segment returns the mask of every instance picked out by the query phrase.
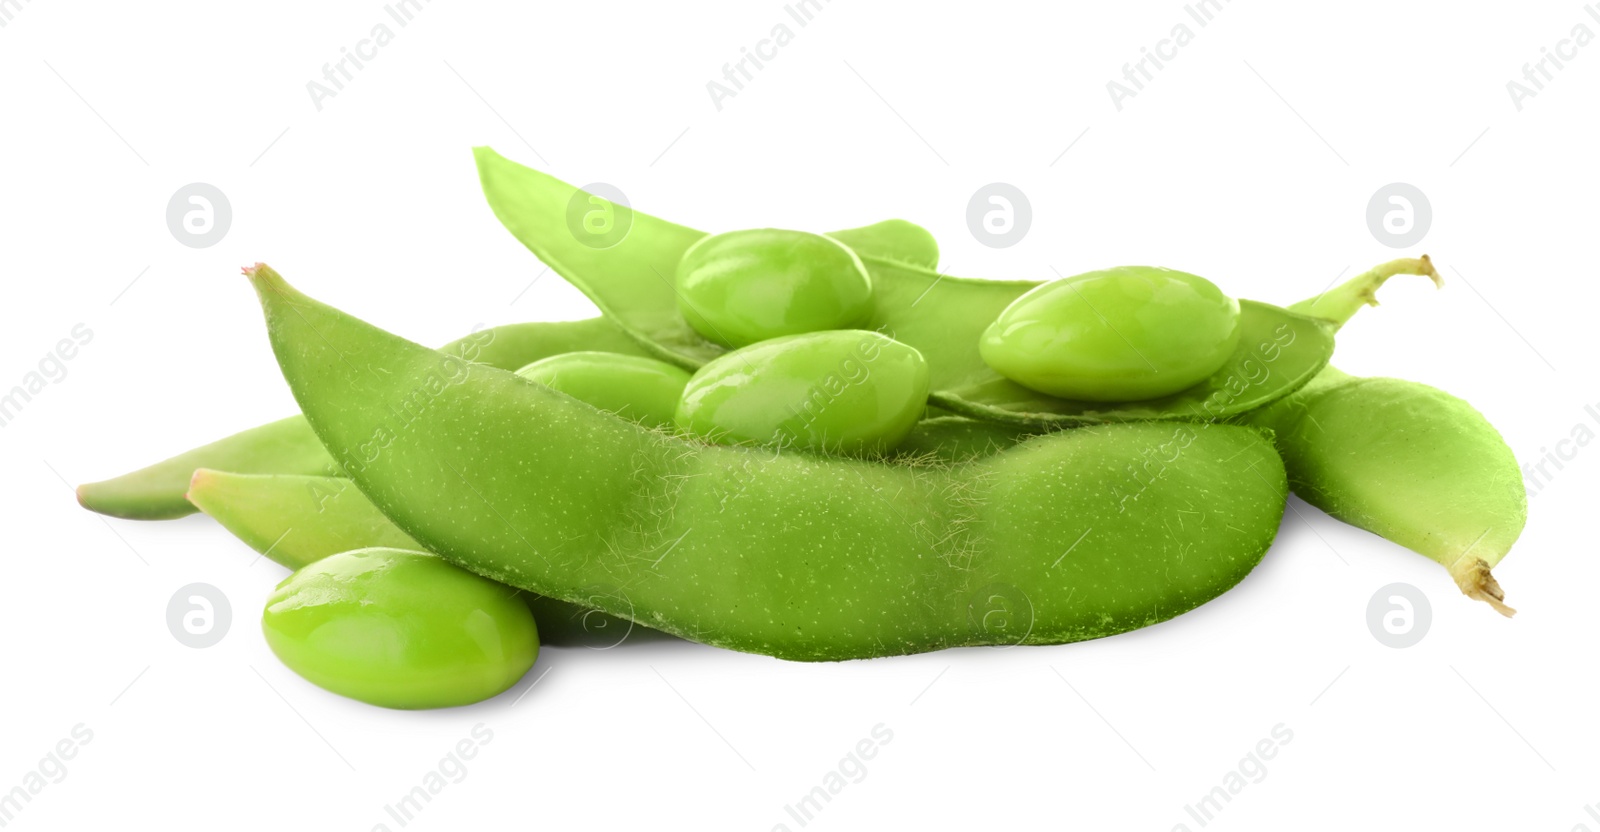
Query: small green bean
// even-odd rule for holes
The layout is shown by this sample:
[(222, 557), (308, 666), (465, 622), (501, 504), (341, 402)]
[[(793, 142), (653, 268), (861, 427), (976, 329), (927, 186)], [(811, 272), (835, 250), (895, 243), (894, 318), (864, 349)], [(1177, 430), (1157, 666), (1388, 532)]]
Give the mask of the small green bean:
[(928, 385), (927, 363), (916, 350), (872, 331), (840, 330), (773, 338), (730, 353), (707, 364), (689, 381), (677, 410), (676, 425), (687, 432), (716, 442), (769, 444), (800, 449), (852, 453), (880, 451), (892, 448), (914, 427), (925, 408)]
[(726, 347), (736, 348), (773, 338), (823, 330), (850, 329), (863, 323), (871, 309), (871, 284), (859, 257), (844, 244), (823, 235), (776, 229), (753, 229), (706, 236), (689, 248), (678, 265), (676, 279), (679, 310), (692, 327), (705, 338)]
[(1167, 396), (1192, 387), (1216, 373), (1236, 351), (1241, 331), (1239, 304), (1208, 281), (1192, 274), (1154, 267), (1130, 266), (1091, 272), (1043, 284), (1017, 299), (990, 326), (979, 343), (983, 360), (1002, 375), (1033, 390), (1062, 398), (1102, 402), (1130, 402)]
[(284, 664), (310, 682), (338, 694), (383, 707), (402, 709), (440, 708), (476, 703), (505, 691), (526, 673), (538, 655), (538, 640), (534, 620), (526, 605), (499, 583), (471, 574), (429, 553), (374, 547), (333, 555), (303, 567), (282, 582), (268, 598), (261, 622), (269, 646)]
[(549, 357), (523, 367), (516, 374), (604, 410), (656, 427), (671, 427), (678, 402), (691, 375), (681, 368), (652, 358), (595, 351), (577, 351)]

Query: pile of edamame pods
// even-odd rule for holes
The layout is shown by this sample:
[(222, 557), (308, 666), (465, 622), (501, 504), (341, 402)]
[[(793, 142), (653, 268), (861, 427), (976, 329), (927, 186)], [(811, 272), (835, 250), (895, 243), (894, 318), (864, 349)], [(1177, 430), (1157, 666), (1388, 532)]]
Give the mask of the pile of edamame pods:
[(1117, 267), (1045, 283), (962, 279), (937, 272), (938, 246), (924, 229), (899, 219), (828, 234), (760, 229), (710, 235), (608, 202), (480, 147), (477, 166), (491, 209), (511, 233), (600, 307), (603, 316), (585, 321), (517, 324), (478, 331), (436, 350), (414, 344), (301, 294), (264, 263), (244, 269), (259, 294), (276, 358), (303, 412), (77, 491), (84, 507), (121, 518), (161, 519), (203, 510), (249, 545), (295, 571), (268, 597), (262, 627), (275, 654), (308, 680), (342, 695), (397, 709), (455, 706), (494, 696), (517, 682), (545, 645), (662, 635), (793, 660), (851, 660), (985, 644), (1055, 644), (1107, 636), (1167, 620), (1221, 595), (1260, 562), (1278, 530), (1290, 489), (1326, 512), (1438, 561), (1466, 594), (1511, 614), (1490, 571), (1510, 549), (1527, 517), (1519, 468), (1498, 432), (1468, 403), (1420, 383), (1348, 376), (1329, 366), (1338, 330), (1395, 274), (1438, 276), (1428, 258), (1396, 260), (1290, 307), (1233, 298), (1203, 277), (1155, 267)]

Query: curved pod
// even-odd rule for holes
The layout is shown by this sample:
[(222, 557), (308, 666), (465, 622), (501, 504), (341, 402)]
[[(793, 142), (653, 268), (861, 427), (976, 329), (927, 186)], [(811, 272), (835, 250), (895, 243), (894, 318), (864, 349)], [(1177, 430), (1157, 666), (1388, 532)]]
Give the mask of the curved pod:
[(977, 644), (1058, 643), (1110, 635), (1165, 620), (1213, 598), (1243, 578), (1271, 545), (1287, 493), (1283, 470), (1269, 442), (1253, 430), (1231, 426), (1140, 424), (1097, 427), (1039, 437), (976, 463), (930, 469), (703, 444), (646, 430), (503, 372), (461, 364), (300, 295), (267, 267), (248, 270), (262, 300), (279, 365), (311, 423), (360, 488), (402, 529), (438, 553), (482, 575), (564, 600), (577, 601), (704, 643), (796, 660), (842, 660)]

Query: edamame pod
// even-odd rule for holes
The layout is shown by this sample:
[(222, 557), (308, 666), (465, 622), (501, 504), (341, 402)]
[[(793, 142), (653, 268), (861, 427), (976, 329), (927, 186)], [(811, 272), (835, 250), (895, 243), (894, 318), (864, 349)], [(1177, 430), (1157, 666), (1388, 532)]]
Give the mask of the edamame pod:
[(1491, 571), (1516, 542), (1527, 520), (1527, 500), (1520, 469), (1506, 442), (1481, 413), (1462, 400), (1428, 385), (1388, 378), (1355, 378), (1329, 367), (1310, 387), (1251, 417), (1249, 423), (1273, 429), (1294, 493), (1332, 516), (1418, 552), (1445, 566), (1464, 594), (1487, 603), (1506, 616), (1514, 615)]
[(955, 416), (938, 416), (921, 420), (894, 449), (893, 456), (904, 460), (941, 461), (948, 463), (968, 462), (1001, 452), (1029, 438), (1032, 434), (1014, 426), (1001, 423)]
[(247, 473), (271, 473), (317, 475), (333, 474), (338, 470), (302, 416), (295, 415), (237, 433), (132, 472), (107, 480), (79, 485), (75, 491), (80, 505), (94, 512), (123, 519), (158, 520), (178, 518), (196, 511), (184, 494), (195, 471), (203, 467)]
[[(484, 576), (564, 600), (577, 601), (704, 643), (795, 660), (843, 660), (981, 644), (1050, 644), (1100, 637), (1164, 621), (1215, 597), (1246, 575), (1270, 545), (1281, 519), (1286, 492), (1283, 469), (1268, 440), (1248, 427), (1149, 423), (1095, 427), (1038, 437), (981, 461), (948, 467), (919, 467), (702, 444), (651, 431), (495, 369), (469, 364), (398, 338), (302, 295), (265, 265), (246, 270), (258, 290), (279, 365), (311, 423), (359, 488), (398, 526), (439, 554)], [(338, 357), (358, 353), (367, 370), (355, 371)]]
[(828, 235), (849, 247), (860, 256), (903, 263), (923, 269), (936, 269), (939, 262), (939, 246), (931, 232), (917, 224), (902, 219), (891, 219), (863, 227), (828, 233)]
[[(1509, 551), (1527, 522), (1527, 499), (1520, 469), (1507, 443), (1483, 415), (1461, 399), (1420, 383), (1384, 378), (1356, 378), (1330, 367), (1303, 389), (1274, 405), (1246, 416), (1247, 423), (1272, 429), (1295, 493), (1332, 516), (1416, 551), (1445, 566), (1464, 594), (1487, 603), (1506, 616), (1514, 615), (1491, 571)], [(1423, 274), (1442, 284), (1430, 261), (1425, 257), (1386, 265), (1290, 308), (1327, 318), (1341, 326), (1365, 305), (1377, 305), (1375, 292), (1393, 274)]]
[(415, 550), (424, 548), (381, 515), (348, 479), (316, 475), (246, 474), (200, 469), (194, 473), (187, 496), (191, 503), (255, 551), (293, 571), (337, 553), (373, 547)]
[[(1033, 391), (1000, 375), (985, 363), (979, 351), (980, 336), (1013, 301), (1040, 284), (1034, 281), (974, 279), (949, 276), (905, 258), (849, 243), (859, 256), (872, 283), (871, 310), (862, 328), (877, 331), (919, 350), (930, 365), (930, 404), (973, 418), (1002, 421), (1038, 431), (1079, 425), (1144, 420), (1216, 421), (1274, 402), (1309, 381), (1327, 362), (1333, 352), (1333, 327), (1323, 320), (1255, 301), (1240, 301), (1238, 346), (1210, 376), (1177, 394), (1133, 402), (1103, 402), (1061, 398)], [(607, 201), (547, 175), (508, 160), (486, 147), (474, 149), (484, 193), (498, 218), (513, 235), (661, 359), (692, 370), (727, 352), (722, 346), (706, 339), (680, 314), (671, 274), (686, 252), (704, 233)], [(583, 200), (629, 216), (629, 231), (622, 243), (597, 247), (575, 237), (567, 220), (569, 206)], [(827, 235), (842, 240), (847, 232)]]
[[(339, 471), (301, 415), (296, 415), (237, 433), (138, 470), (108, 480), (80, 485), (76, 490), (80, 504), (94, 512), (126, 519), (158, 520), (185, 516), (196, 509), (185, 497), (194, 472), (201, 468), (258, 474), (337, 475)], [(633, 355), (645, 354), (635, 341), (606, 319), (596, 318), (578, 321), (512, 324), (483, 330), (446, 345), (442, 350), (504, 369), (516, 369), (541, 358), (578, 349), (598, 350)]]
[[(195, 473), (187, 496), (194, 505), (256, 551), (293, 571), (338, 553), (369, 548), (424, 550), (423, 546), (393, 524), (347, 479), (319, 476), (238, 474), (201, 469)], [(542, 644), (549, 646), (614, 646), (625, 641), (636, 642), (661, 634), (588, 608), (521, 592), (534, 615)]]
[[(170, 519), (191, 514), (195, 508), (183, 497), (195, 470), (202, 468), (261, 474), (338, 475), (338, 471), (300, 415), (253, 428), (109, 480), (79, 485), (77, 493), (80, 504), (92, 511), (125, 519)], [(511, 371), (548, 356), (579, 350), (646, 356), (653, 353), (608, 317), (576, 321), (522, 323), (489, 328), (448, 344), (441, 349), (462, 353), (476, 349), (476, 356), (469, 359)], [(828, 234), (859, 252), (929, 268), (937, 264), (938, 248), (929, 231), (903, 220), (891, 220)], [(672, 225), (687, 235), (666, 231), (668, 237), (684, 240), (685, 248), (702, 233)], [(518, 199), (509, 191), (504, 197), (514, 205)], [(672, 262), (662, 274), (670, 281)]]

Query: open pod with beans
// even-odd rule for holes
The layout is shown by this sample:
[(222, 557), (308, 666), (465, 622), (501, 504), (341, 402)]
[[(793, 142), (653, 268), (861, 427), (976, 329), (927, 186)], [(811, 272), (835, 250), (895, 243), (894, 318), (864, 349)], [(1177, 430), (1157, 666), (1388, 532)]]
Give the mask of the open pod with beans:
[[(274, 652), (307, 680), (344, 695), (393, 708), (437, 707), (478, 701), (510, 687), (547, 644), (672, 637), (793, 660), (849, 660), (986, 644), (1057, 644), (1112, 635), (1167, 620), (1215, 598), (1244, 578), (1272, 545), (1291, 490), (1332, 515), (1437, 560), (1466, 594), (1511, 614), (1491, 571), (1517, 539), (1527, 515), (1518, 467), (1498, 433), (1468, 404), (1420, 383), (1350, 377), (1329, 366), (1338, 330), (1395, 274), (1438, 276), (1428, 258), (1395, 260), (1289, 308), (1232, 297), (1206, 278), (1170, 269), (1121, 265), (1043, 283), (965, 279), (937, 272), (938, 246), (926, 231), (901, 219), (827, 234), (761, 228), (712, 235), (623, 208), (480, 147), (477, 166), (491, 209), (513, 235), (597, 304), (603, 317), (581, 322), (519, 324), (476, 332), (435, 351), (308, 298), (263, 263), (246, 269), (262, 303), (272, 348), (303, 413), (211, 443), (139, 471), (78, 489), (84, 506), (114, 516), (157, 520), (199, 509), (294, 572), (270, 597), (262, 623)], [(626, 234), (598, 245), (567, 219), (574, 203), (630, 215)]]

